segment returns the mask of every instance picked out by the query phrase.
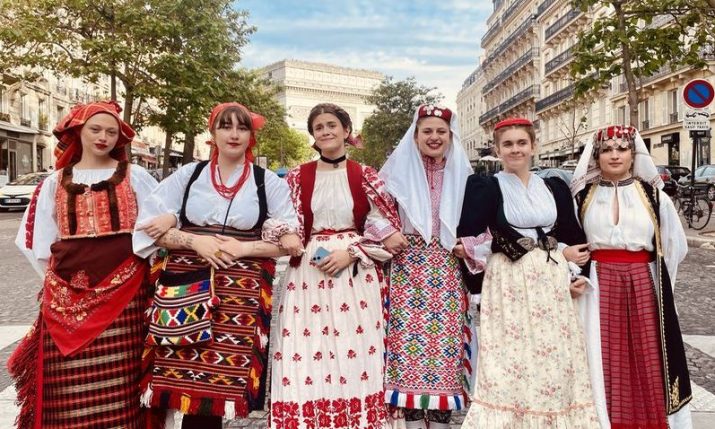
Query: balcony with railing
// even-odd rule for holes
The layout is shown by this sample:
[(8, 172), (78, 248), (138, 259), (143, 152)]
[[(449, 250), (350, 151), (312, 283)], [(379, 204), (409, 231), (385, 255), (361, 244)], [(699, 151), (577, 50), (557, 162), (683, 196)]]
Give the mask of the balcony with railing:
[(498, 115), (500, 110), (499, 111), (500, 106), (496, 106), (480, 116), (479, 119), (480, 125), (481, 125), (487, 122)]
[(566, 87), (536, 102), (536, 111), (539, 112), (544, 110), (550, 107), (560, 103), (572, 97), (574, 93), (574, 86), (575, 85), (571, 84)]
[(571, 48), (570, 48), (555, 57), (551, 60), (545, 64), (545, 74), (549, 74), (562, 66), (568, 63), (571, 58), (573, 57), (573, 53)]
[(9, 122), (10, 122), (10, 114), (5, 112), (0, 112), (0, 121)]
[(534, 55), (534, 50), (535, 49), (531, 48), (523, 55), (516, 60), (500, 73), (493, 79), (488, 82), (482, 89), (482, 94), (486, 94), (509, 77), (511, 76), (518, 70), (525, 65), (533, 61)]
[(519, 8), (521, 6), (525, 3), (525, 0), (515, 0), (505, 11), (501, 18), (501, 23), (506, 23), (507, 21)]
[(479, 123), (482, 125), (501, 114), (506, 112), (532, 98), (537, 98), (539, 95), (539, 87), (535, 85), (532, 85), (521, 91), (504, 102), (486, 112), (479, 117)]
[(539, 16), (545, 12), (556, 0), (545, 0), (538, 6), (537, 11), (537, 16)]
[(648, 120), (643, 120), (641, 126), (641, 130), (646, 130), (650, 128), (650, 121)]
[(27, 127), (31, 127), (31, 120), (27, 118), (21, 118), (20, 120), (20, 124), (23, 126)]
[(678, 113), (676, 112), (674, 113), (670, 113), (669, 115), (669, 119), (671, 124), (676, 123), (679, 121), (678, 117)]
[(535, 98), (539, 96), (539, 86), (533, 85), (528, 87), (512, 97), (500, 105), (500, 113), (504, 113), (514, 107), (515, 107), (532, 98)]
[(506, 49), (520, 37), (526, 33), (533, 24), (533, 21), (531, 17), (528, 17), (524, 22), (503, 41), (502, 41), (489, 57), (485, 60), (481, 67), (485, 68), (490, 63), (500, 56)]
[(498, 32), (500, 28), (500, 21), (496, 21), (487, 31), (483, 36), (481, 40), (481, 44), (483, 45), (488, 41), (492, 39)]
[(545, 34), (545, 41), (547, 41), (558, 33), (578, 17), (584, 13), (579, 10), (572, 9), (566, 14), (560, 18), (553, 24), (546, 29)]

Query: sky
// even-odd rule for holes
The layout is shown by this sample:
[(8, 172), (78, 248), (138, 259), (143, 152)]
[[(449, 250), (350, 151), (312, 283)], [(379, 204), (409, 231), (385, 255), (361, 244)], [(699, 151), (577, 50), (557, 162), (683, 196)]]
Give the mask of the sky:
[(378, 71), (399, 80), (413, 75), (422, 86), (434, 87), (445, 96), (443, 104), (456, 108), (456, 96), (463, 82), (476, 67), (481, 54), (480, 41), (486, 29), (486, 21), (492, 10), (492, 0), (373, 0), (238, 0), (237, 8), (249, 11), (248, 23), (258, 28), (250, 38), (250, 44), (243, 49), (242, 65), (249, 68), (261, 67), (285, 59), (303, 60)]

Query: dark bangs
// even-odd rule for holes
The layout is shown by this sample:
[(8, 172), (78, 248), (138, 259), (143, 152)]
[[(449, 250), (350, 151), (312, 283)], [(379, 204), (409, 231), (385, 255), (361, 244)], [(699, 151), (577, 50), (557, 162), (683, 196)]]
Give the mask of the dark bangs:
[(253, 131), (253, 126), (250, 114), (246, 110), (236, 106), (232, 106), (223, 110), (218, 116), (215, 122), (214, 127), (211, 131), (215, 131), (216, 129), (221, 128), (228, 125), (235, 125), (232, 123), (233, 119), (233, 115), (235, 115), (237, 119), (239, 124), (246, 126), (249, 130)]

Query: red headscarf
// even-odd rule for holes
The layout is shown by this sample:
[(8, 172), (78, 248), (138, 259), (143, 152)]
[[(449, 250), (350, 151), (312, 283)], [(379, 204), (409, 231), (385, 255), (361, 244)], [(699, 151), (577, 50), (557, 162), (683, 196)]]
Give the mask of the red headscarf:
[[(208, 122), (209, 131), (213, 131), (217, 119), (224, 110), (231, 107), (236, 107), (245, 111), (250, 116), (252, 123), (251, 135), (248, 147), (245, 155), (247, 162), (253, 162), (255, 158), (251, 149), (256, 145), (255, 131), (259, 130), (265, 125), (266, 119), (262, 115), (252, 112), (242, 104), (234, 102), (228, 102), (219, 104), (213, 108), (209, 117)], [(211, 155), (212, 159), (217, 158), (218, 152), (212, 139), (206, 142), (206, 143), (213, 146)]]
[(55, 169), (60, 169), (80, 159), (82, 146), (80, 136), (80, 132), (85, 123), (93, 116), (100, 113), (109, 114), (117, 120), (119, 127), (119, 137), (114, 149), (110, 152), (110, 156), (121, 161), (127, 159), (124, 146), (133, 140), (135, 133), (131, 126), (122, 120), (118, 114), (123, 110), (115, 101), (104, 101), (85, 104), (77, 104), (71, 110), (53, 129), (53, 133), (59, 141), (54, 152), (56, 158)]

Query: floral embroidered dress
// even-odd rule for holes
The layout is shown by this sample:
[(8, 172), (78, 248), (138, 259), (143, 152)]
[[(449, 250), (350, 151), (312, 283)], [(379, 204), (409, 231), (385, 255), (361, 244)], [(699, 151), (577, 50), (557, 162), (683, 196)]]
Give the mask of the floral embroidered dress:
[(469, 260), (470, 273), (478, 276), (467, 276), (471, 293), (481, 292), (480, 342), (476, 384), (471, 406), (463, 424), (463, 428), (542, 428), (599, 429), (589, 377), (586, 347), (582, 325), (569, 291), (570, 278), (569, 267), (562, 253), (565, 246), (584, 242), (583, 233), (578, 226), (567, 185), (559, 179), (542, 179), (532, 174), (526, 186), (516, 175), (501, 172), (492, 178), (470, 177), (467, 187), (462, 218), (459, 229)]
[[(383, 366), (384, 340), (383, 283), (379, 265), (374, 260), (383, 261), (391, 257), (382, 247), (368, 242), (364, 239), (356, 222), (355, 209), (359, 204), (355, 195), (367, 193), (367, 200), (364, 234), (378, 240), (397, 230), (396, 217), (392, 213), (392, 221), (388, 221), (383, 213), (391, 211), (385, 204), (387, 197), (381, 193), (381, 183), (373, 170), (349, 161), (349, 168), (323, 171), (302, 168), (292, 171), (288, 179), (303, 227), (307, 228), (312, 214), (312, 226), (304, 257), (297, 266), (291, 266), (286, 273), (272, 352), (271, 423), (273, 428), (381, 428), (385, 426), (386, 411), (383, 399)], [(346, 249), (360, 260), (333, 277), (326, 275), (309, 261), (319, 247), (329, 251)], [(300, 197), (312, 188), (312, 197), (307, 204), (302, 204)], [(314, 185), (306, 184), (305, 175), (314, 175)], [(351, 168), (357, 173), (349, 178)]]

